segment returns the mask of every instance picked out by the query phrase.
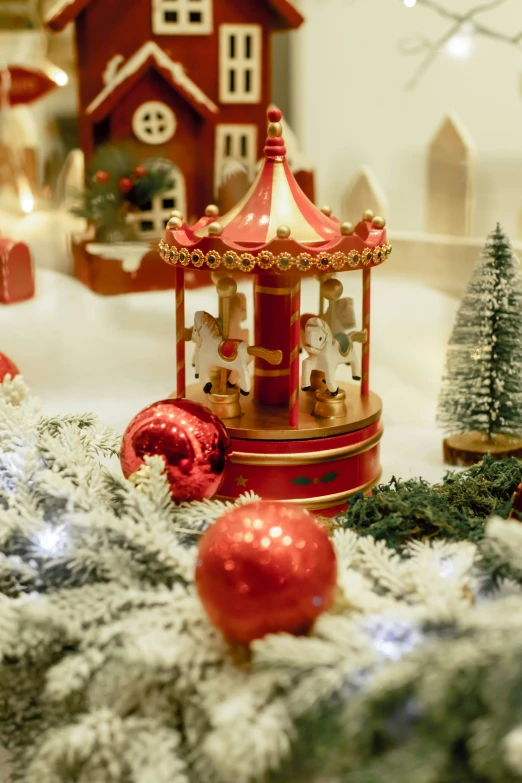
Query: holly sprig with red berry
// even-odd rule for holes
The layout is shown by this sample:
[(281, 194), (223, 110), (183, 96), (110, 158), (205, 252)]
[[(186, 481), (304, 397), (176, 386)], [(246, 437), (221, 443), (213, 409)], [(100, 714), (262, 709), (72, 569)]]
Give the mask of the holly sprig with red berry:
[(131, 214), (145, 208), (154, 198), (173, 188), (173, 172), (171, 163), (165, 159), (151, 158), (139, 161), (130, 148), (108, 145), (99, 148), (96, 152), (87, 172), (85, 189), (81, 196), (80, 202), (74, 210), (75, 214), (85, 218), (95, 227), (97, 239), (108, 241), (120, 241), (134, 238), (134, 225)]

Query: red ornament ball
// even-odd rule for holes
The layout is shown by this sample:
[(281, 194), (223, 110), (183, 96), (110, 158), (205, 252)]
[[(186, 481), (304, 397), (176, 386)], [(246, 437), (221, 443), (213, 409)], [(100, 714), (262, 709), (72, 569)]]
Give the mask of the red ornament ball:
[(307, 633), (317, 617), (332, 606), (337, 583), (337, 566), (335, 552), (329, 537), (308, 512), (294, 505), (269, 502), (256, 502), (229, 510), (206, 532), (200, 543), (196, 572), (196, 583), (201, 601), (212, 623), (232, 642), (247, 643), (271, 633), (285, 632), (297, 635)]
[(13, 378), (20, 374), (18, 369), (15, 363), (7, 356), (0, 351), (0, 384), (5, 380), (7, 375), (9, 375)]
[(134, 173), (135, 177), (140, 178), (144, 177), (147, 173), (147, 169), (143, 166), (140, 165), (136, 166), (133, 173)]
[(102, 170), (95, 172), (94, 178), (97, 183), (101, 184), (105, 184), (109, 182), (110, 178), (110, 176), (108, 172)]
[(118, 185), (120, 192), (125, 194), (130, 192), (133, 187), (133, 182), (129, 177), (125, 177), (120, 179)]
[(124, 433), (120, 457), (123, 473), (127, 478), (140, 469), (146, 455), (159, 455), (165, 459), (166, 472), (171, 489), (172, 497), (178, 502), (201, 500), (213, 497), (219, 489), (223, 481), (230, 441), (227, 431), (219, 419), (203, 405), (185, 399), (168, 399), (150, 405), (135, 416)]

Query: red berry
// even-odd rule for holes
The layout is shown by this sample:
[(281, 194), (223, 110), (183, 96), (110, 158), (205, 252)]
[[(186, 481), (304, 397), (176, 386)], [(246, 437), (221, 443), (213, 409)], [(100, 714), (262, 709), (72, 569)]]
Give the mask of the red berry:
[(110, 179), (110, 175), (106, 171), (100, 170), (95, 173), (94, 180), (98, 183), (104, 184), (108, 183)]
[(119, 188), (120, 192), (124, 193), (128, 193), (132, 190), (133, 184), (131, 179), (127, 177), (125, 177), (119, 180)]
[(140, 165), (139, 165), (137, 166), (136, 166), (133, 173), (137, 178), (141, 178), (147, 174), (147, 170), (144, 166)]

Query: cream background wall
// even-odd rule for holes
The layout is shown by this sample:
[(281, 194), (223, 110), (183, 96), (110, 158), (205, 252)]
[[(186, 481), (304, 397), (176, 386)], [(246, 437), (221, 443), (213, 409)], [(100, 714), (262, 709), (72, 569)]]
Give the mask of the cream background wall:
[[(522, 50), (484, 38), (474, 38), (472, 55), (467, 61), (457, 61), (442, 52), (416, 88), (408, 92), (404, 87), (418, 63), (418, 56), (405, 56), (399, 52), (399, 41), (420, 35), (437, 37), (447, 29), (447, 23), (423, 7), (406, 8), (401, 0), (295, 0), (307, 21), (292, 38), (292, 119), (305, 151), (315, 161), (318, 180), (318, 201), (331, 203), (340, 217), (355, 218), (341, 213), (342, 195), (362, 164), (370, 166), (386, 193), (390, 204), (389, 219), (392, 230), (421, 231), (425, 230), (425, 185), (427, 145), (448, 112), (459, 116), (474, 144), (476, 155), (475, 203), (471, 234), (483, 237), (499, 219), (514, 240), (518, 234), (519, 214), (522, 209)], [(509, 34), (522, 28), (522, 0), (507, 0), (502, 7), (483, 15), (480, 19)], [(479, 0), (443, 0), (448, 8), (465, 11)]]

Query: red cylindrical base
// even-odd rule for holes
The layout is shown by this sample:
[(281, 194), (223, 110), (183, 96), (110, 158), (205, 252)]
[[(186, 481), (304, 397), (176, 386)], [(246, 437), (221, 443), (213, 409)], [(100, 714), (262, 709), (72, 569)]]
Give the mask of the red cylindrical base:
[(312, 440), (280, 440), (274, 441), (232, 438), (233, 452), (226, 470), (225, 479), (220, 491), (220, 497), (233, 500), (246, 491), (253, 491), (264, 499), (296, 503), (312, 510), (344, 509), (350, 497), (359, 491), (367, 491), (380, 479), (380, 441), (383, 431), (381, 419), (359, 430)]

